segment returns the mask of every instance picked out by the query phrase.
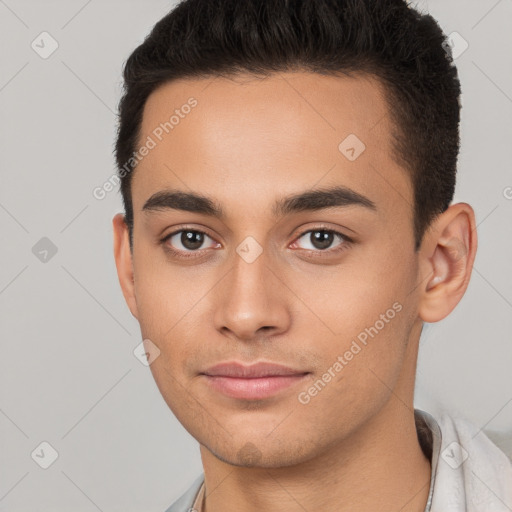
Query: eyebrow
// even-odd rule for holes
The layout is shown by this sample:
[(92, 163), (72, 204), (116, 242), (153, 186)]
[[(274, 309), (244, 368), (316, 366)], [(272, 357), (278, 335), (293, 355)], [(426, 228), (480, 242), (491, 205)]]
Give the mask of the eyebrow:
[[(373, 201), (348, 187), (340, 186), (335, 186), (329, 188), (317, 189), (293, 195), (280, 199), (273, 204), (272, 211), (273, 215), (277, 217), (305, 211), (316, 211), (329, 208), (340, 207), (359, 206), (377, 213), (377, 207)], [(145, 203), (142, 210), (146, 212), (167, 210), (171, 209), (197, 213), (225, 220), (225, 213), (220, 205), (213, 200), (203, 195), (196, 193), (185, 192), (177, 190), (162, 190), (152, 195)]]

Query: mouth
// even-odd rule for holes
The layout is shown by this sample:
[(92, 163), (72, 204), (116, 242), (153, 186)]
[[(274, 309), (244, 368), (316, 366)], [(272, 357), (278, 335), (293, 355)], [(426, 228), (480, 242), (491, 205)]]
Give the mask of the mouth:
[(211, 389), (230, 397), (245, 400), (259, 400), (271, 397), (286, 389), (303, 381), (310, 372), (299, 370), (276, 364), (260, 362), (249, 366), (234, 362), (218, 364), (201, 373), (205, 378), (208, 385)]

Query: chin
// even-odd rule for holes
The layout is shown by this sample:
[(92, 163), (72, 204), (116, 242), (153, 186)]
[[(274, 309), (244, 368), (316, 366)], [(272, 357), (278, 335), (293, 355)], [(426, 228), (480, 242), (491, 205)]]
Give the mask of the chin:
[(260, 443), (249, 441), (243, 442), (237, 446), (234, 445), (211, 448), (207, 443), (202, 445), (218, 459), (230, 465), (240, 467), (269, 469), (293, 466), (307, 461), (314, 457), (314, 453), (305, 452), (303, 441), (283, 447), (280, 441), (276, 440), (280, 446), (274, 446), (267, 440)]

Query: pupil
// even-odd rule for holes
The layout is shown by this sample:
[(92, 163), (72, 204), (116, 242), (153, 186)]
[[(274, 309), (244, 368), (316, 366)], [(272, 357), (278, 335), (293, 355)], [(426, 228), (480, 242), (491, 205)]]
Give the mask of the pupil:
[(199, 248), (203, 243), (203, 234), (199, 232), (189, 231), (184, 231), (181, 236), (181, 242), (185, 248), (192, 250)]
[(326, 231), (313, 231), (310, 236), (312, 243), (316, 248), (320, 249), (324, 249), (329, 247), (332, 243), (334, 234)]

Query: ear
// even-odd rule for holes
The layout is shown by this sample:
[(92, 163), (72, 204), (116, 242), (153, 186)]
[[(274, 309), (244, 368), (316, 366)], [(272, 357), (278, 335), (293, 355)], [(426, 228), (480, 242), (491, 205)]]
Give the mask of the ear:
[(420, 252), (421, 285), (420, 283), (421, 295), (419, 305), (419, 316), (425, 322), (431, 323), (440, 321), (448, 315), (460, 301), (468, 286), (477, 249), (477, 235), (474, 210), (468, 203), (458, 203), (451, 206), (444, 212), (436, 218), (431, 227), (426, 233)]
[(118, 277), (125, 300), (133, 316), (138, 319), (138, 312), (135, 298), (134, 277), (132, 255), (129, 243), (129, 231), (123, 214), (119, 213), (114, 216), (113, 221), (114, 254)]

